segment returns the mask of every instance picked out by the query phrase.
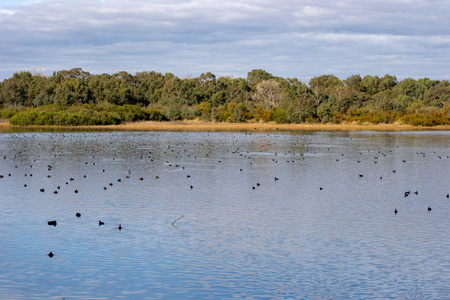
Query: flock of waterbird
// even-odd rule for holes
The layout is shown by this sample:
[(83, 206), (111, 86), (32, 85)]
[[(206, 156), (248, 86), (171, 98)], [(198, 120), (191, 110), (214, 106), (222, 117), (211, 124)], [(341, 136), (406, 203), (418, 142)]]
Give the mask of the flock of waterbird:
[[(185, 167), (180, 167), (179, 163), (171, 163), (170, 160), (174, 160), (175, 161), (184, 155), (191, 157), (191, 153), (186, 153), (186, 149), (183, 149), (183, 146), (190, 137), (186, 137), (186, 140), (179, 141), (173, 145), (169, 145), (166, 149), (161, 149), (157, 150), (171, 158), (161, 162), (170, 167), (180, 168), (185, 169)], [(58, 144), (57, 139), (53, 140), (53, 144), (49, 143), (54, 137), (50, 135), (47, 146), (43, 144), (46, 142), (36, 142), (38, 143), (33, 145), (47, 150), (46, 156), (52, 155), (56, 156), (63, 153), (56, 144)], [(304, 150), (304, 153), (284, 153), (285, 155), (277, 157), (278, 153), (273, 153), (274, 157), (272, 161), (276, 163), (280, 162), (290, 154), (290, 158), (284, 161), (287, 163), (293, 163), (297, 160), (305, 160), (307, 155), (304, 155), (310, 150)], [(145, 150), (135, 150), (140, 147), (134, 145), (129, 145), (131, 151), (136, 151), (128, 157), (133, 160), (133, 156), (143, 159), (146, 158), (153, 162), (154, 158), (151, 151)], [(231, 153), (231, 155), (237, 155), (246, 159), (250, 159), (252, 155), (249, 151), (236, 146), (235, 148), (225, 150)], [(27, 149), (16, 151), (18, 152), (12, 156), (4, 155), (3, 160), (9, 160), (13, 162), (19, 158)], [(48, 179), (52, 177), (53, 166), (50, 164), (46, 165), (47, 174), (35, 174), (35, 176), (46, 176)], [(89, 148), (89, 144), (86, 144), (84, 151), (91, 154), (93, 159), (99, 151), (98, 146), (94, 149)], [(74, 145), (80, 143), (86, 135), (79, 132), (77, 138), (72, 137)], [(378, 156), (386, 156), (385, 152), (378, 148), (374, 157), (374, 164), (378, 163)], [(108, 153), (113, 155), (115, 150), (111, 150), (118, 145), (106, 144), (103, 146), (103, 150), (109, 148)], [(56, 227), (58, 225), (57, 220), (51, 220), (46, 223), (47, 225)], [(70, 182), (75, 181), (74, 177), (70, 177), (67, 181), (63, 180), (61, 184), (69, 185)], [(265, 144), (260, 145), (265, 151), (272, 146), (269, 142)], [(125, 179), (130, 179), (132, 176), (132, 171), (127, 169)], [(448, 159), (450, 156), (444, 156), (433, 153), (438, 159)], [(40, 163), (45, 160), (40, 159), (40, 155), (32, 160), (35, 163)], [(58, 194), (61, 189), (61, 185), (59, 185), (53, 190), (53, 194)], [(58, 138), (68, 138), (69, 135), (65, 135), (64, 133), (57, 133)], [(112, 181), (102, 187), (105, 190), (114, 185)], [(403, 194), (404, 198), (411, 196), (411, 191), (407, 191)], [(258, 182), (250, 188), (254, 190), (262, 184)], [(6, 175), (0, 174), (0, 179), (6, 176), (12, 177), (14, 175), (10, 173)], [(197, 145), (197, 147), (211, 147), (211, 145), (205, 145), (202, 143)], [(98, 220), (98, 226), (106, 225), (104, 221)], [(81, 218), (82, 216), (80, 212), (74, 214), (76, 218)], [(42, 187), (38, 190), (42, 193), (46, 192), (46, 188)], [(116, 228), (117, 230), (121, 231), (123, 227), (120, 223)], [(415, 153), (424, 157), (427, 153), (419, 152)], [(33, 177), (33, 173), (27, 173), (24, 177)], [(395, 207), (394, 212), (396, 216), (399, 212), (399, 210)], [(274, 175), (273, 180), (277, 181), (281, 179)], [(136, 177), (140, 181), (144, 181), (144, 177)], [(72, 191), (76, 194), (78, 194), (80, 190), (76, 189)], [(52, 257), (56, 254), (49, 252), (48, 256)], [(419, 191), (415, 190), (412, 194), (418, 195)], [(191, 183), (188, 188), (192, 190), (194, 187)], [(159, 175), (153, 175), (155, 179), (159, 179)], [(116, 182), (122, 182), (122, 178), (118, 178)], [(361, 164), (361, 160), (359, 157), (356, 162)], [(175, 220), (172, 225), (184, 216), (183, 216)], [(219, 144), (219, 147), (225, 147), (225, 144)], [(429, 205), (427, 209), (430, 212), (432, 209)], [(102, 169), (102, 173), (106, 173), (106, 169)], [(364, 177), (364, 174), (359, 174), (360, 178)], [(218, 159), (217, 163), (221, 163), (223, 161)], [(392, 173), (396, 173), (398, 170), (392, 170)], [(324, 190), (321, 185), (318, 190)], [(92, 165), (96, 166), (96, 163), (92, 161)], [(15, 165), (14, 169), (18, 169), (18, 165)], [(384, 176), (380, 176), (379, 179), (382, 180)], [(336, 161), (339, 162), (340, 158), (336, 158)], [(243, 172), (243, 167), (238, 170)], [(29, 186), (25, 183), (24, 185), (25, 188)], [(249, 165), (254, 164), (250, 160)], [(34, 165), (30, 165), (30, 169), (32, 169)], [(87, 178), (87, 175), (83, 175), (83, 178)], [(446, 194), (446, 198), (449, 198), (449, 194)], [(32, 136), (29, 139), (37, 138)], [(20, 136), (15, 135), (15, 139)], [(204, 155), (208, 158), (208, 153)], [(197, 155), (192, 158), (197, 159)], [(110, 159), (115, 160), (115, 156)], [(87, 161), (83, 164), (88, 165)], [(185, 177), (190, 178), (189, 174)], [(406, 163), (406, 160), (401, 160), (405, 163)], [(27, 145), (28, 148), (33, 146)], [(111, 135), (115, 133), (107, 133)], [(391, 152), (393, 150), (387, 150)]]

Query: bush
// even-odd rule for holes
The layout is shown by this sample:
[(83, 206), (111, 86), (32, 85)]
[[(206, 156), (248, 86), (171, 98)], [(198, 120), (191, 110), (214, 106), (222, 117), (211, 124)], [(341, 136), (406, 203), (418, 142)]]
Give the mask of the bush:
[(210, 103), (208, 102), (202, 102), (196, 106), (202, 120), (206, 120), (207, 121), (211, 120), (211, 114), (212, 108)]
[(21, 112), (16, 114), (12, 117), (9, 120), (10, 124), (15, 125), (23, 126), (34, 125), (35, 120), (39, 117), (38, 113), (36, 111), (32, 110), (26, 110), (28, 111)]
[(403, 123), (415, 126), (427, 126), (446, 125), (450, 125), (450, 117), (440, 112), (432, 112), (430, 113), (417, 113), (404, 115), (401, 119)]
[(0, 119), (9, 119), (14, 116), (14, 115), (18, 113), (18, 110), (16, 109), (3, 109), (1, 110), (0, 111)]
[(278, 124), (285, 123), (289, 123), (288, 118), (288, 116), (285, 109), (279, 109), (274, 107), (272, 109), (262, 116), (262, 120), (266, 122), (270, 122), (272, 121), (277, 123)]
[(167, 121), (168, 119), (161, 111), (157, 110), (152, 108), (152, 109), (147, 110), (146, 113), (148, 116), (148, 120), (155, 121)]
[(315, 117), (311, 116), (305, 118), (305, 123), (312, 124), (320, 123), (319, 119)]
[(137, 105), (130, 105), (126, 104), (128, 105), (119, 106), (116, 111), (119, 115), (121, 121), (131, 122), (143, 120), (148, 120), (148, 113), (147, 115), (143, 108)]
[(333, 112), (331, 107), (327, 104), (322, 104), (324, 105), (320, 105), (317, 110), (317, 114), (322, 122), (328, 122), (333, 115)]
[[(247, 103), (238, 103), (230, 102), (228, 105), (228, 111), (230, 111), (231, 115), (231, 121), (238, 123), (245, 122), (248, 120), (252, 119), (252, 115), (249, 108)], [(228, 118), (227, 121), (230, 121)]]
[(215, 112), (214, 115), (214, 119), (219, 122), (227, 122), (232, 120), (232, 116), (231, 112), (227, 110), (224, 106), (220, 106)]
[(53, 111), (40, 111), (33, 109), (18, 113), (10, 119), (10, 124), (19, 126), (40, 125), (52, 125), (69, 126), (92, 125), (109, 125), (120, 124), (120, 119), (115, 116), (114, 113), (87, 111), (88, 110), (77, 112)]
[(164, 116), (165, 114), (169, 120), (173, 121), (182, 120), (183, 118), (180, 105), (176, 103), (174, 103), (170, 105), (166, 107), (165, 108)]

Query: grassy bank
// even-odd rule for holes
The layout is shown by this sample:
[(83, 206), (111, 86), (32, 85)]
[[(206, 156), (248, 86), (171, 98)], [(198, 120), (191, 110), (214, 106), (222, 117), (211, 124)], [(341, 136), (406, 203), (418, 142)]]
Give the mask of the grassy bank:
[(14, 126), (9, 124), (7, 120), (0, 120), (0, 131), (8, 131), (16, 129), (54, 129), (69, 130), (73, 129), (80, 130), (100, 130), (133, 131), (206, 131), (210, 132), (217, 131), (227, 131), (231, 132), (236, 131), (409, 131), (432, 130), (450, 130), (450, 126), (446, 125), (440, 126), (417, 126), (398, 124), (369, 124), (365, 125), (357, 124), (288, 124), (262, 123), (223, 123), (195, 121), (156, 122), (154, 121), (132, 122), (116, 125), (72, 126)]

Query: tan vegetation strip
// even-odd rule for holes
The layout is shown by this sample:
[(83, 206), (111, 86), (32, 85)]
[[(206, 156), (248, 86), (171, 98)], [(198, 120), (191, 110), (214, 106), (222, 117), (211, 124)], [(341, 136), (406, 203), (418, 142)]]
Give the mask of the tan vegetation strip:
[(151, 121), (128, 123), (117, 125), (93, 126), (28, 126), (26, 127), (12, 126), (6, 120), (0, 120), (0, 127), (11, 129), (14, 128), (25, 128), (60, 129), (64, 130), (71, 129), (101, 130), (134, 131), (407, 131), (430, 130), (450, 130), (450, 126), (436, 126), (432, 127), (416, 126), (397, 124), (369, 124), (365, 125), (357, 124), (286, 124), (264, 123), (224, 123), (206, 122), (190, 121), (168, 122), (155, 122)]
[(96, 128), (107, 128), (117, 130), (136, 130), (159, 131), (401, 131), (424, 130), (450, 130), (450, 126), (445, 126), (427, 127), (406, 125), (388, 124), (369, 125), (349, 124), (285, 124), (263, 123), (223, 123), (201, 122), (193, 122), (188, 121), (184, 122), (145, 122), (129, 123), (120, 125), (102, 126), (93, 126)]

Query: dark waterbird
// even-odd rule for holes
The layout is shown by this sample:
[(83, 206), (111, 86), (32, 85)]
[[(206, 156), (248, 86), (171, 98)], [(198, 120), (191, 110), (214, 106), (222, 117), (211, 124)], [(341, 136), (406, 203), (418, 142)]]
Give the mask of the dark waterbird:
[(79, 217), (77, 218), (81, 217), (81, 213), (77, 212), (76, 215), (76, 217)]
[(397, 208), (396, 210), (395, 208), (394, 213), (397, 214), (398, 212)]
[(48, 255), (49, 257), (53, 257), (54, 255), (51, 251)]
[(429, 206), (427, 210), (430, 211), (433, 209), (430, 207)]
[(99, 220), (99, 226), (101, 226), (105, 224), (105, 223)]
[(56, 227), (57, 223), (57, 221), (55, 220), (51, 221), (48, 221), (48, 225), (50, 225)]
[(121, 230), (122, 230), (122, 228), (121, 224), (119, 224), (118, 229)]

